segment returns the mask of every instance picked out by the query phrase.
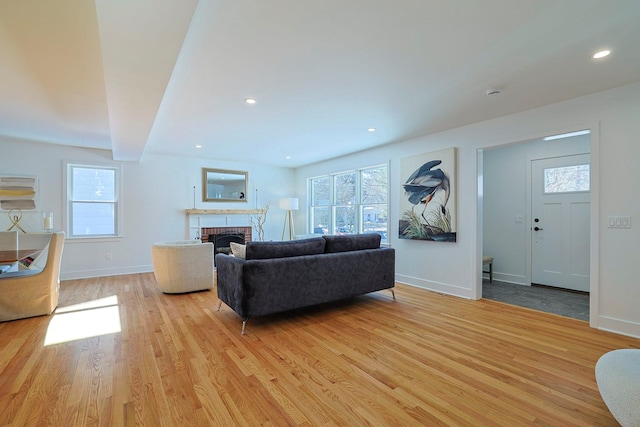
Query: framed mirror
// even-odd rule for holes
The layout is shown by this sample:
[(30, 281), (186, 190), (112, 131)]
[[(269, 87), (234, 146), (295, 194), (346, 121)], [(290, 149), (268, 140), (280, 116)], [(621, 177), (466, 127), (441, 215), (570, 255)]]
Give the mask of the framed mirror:
[(202, 175), (203, 202), (247, 202), (248, 176), (248, 172), (244, 171), (238, 171), (218, 169), (202, 168)]

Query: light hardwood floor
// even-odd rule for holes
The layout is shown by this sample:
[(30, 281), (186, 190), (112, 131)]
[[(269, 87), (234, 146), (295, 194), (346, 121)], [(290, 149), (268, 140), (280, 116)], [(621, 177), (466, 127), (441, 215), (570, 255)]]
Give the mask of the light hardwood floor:
[[(0, 323), (0, 426), (70, 426), (74, 425), (217, 426), (320, 426), (425, 426), (617, 425), (598, 394), (593, 368), (599, 356), (615, 348), (640, 348), (639, 340), (592, 329), (584, 322), (486, 300), (470, 301), (398, 284), (394, 302), (388, 290), (342, 302), (250, 320), (245, 337), (240, 335), (241, 319), (225, 305), (219, 313), (214, 291), (177, 295), (161, 294), (151, 273), (62, 282), (59, 310), (57, 315)], [(63, 325), (62, 332), (110, 326), (109, 315), (120, 321), (120, 332), (44, 346), (49, 327), (73, 316), (86, 316)], [(107, 306), (99, 309), (72, 305), (91, 301)], [(103, 318), (91, 320), (99, 312)]]

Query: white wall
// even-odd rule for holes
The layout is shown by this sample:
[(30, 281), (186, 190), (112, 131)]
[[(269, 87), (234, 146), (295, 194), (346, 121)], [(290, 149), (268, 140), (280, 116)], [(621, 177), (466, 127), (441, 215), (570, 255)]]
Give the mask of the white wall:
[[(494, 257), (493, 270), (493, 279), (530, 286), (530, 276), (528, 259), (530, 253), (528, 248), (531, 222), (529, 218), (528, 205), (529, 183), (528, 179), (531, 160), (576, 154), (590, 153), (590, 135), (582, 135), (568, 138), (546, 141), (542, 139), (507, 145), (484, 151), (483, 185), (484, 203), (483, 253)], [(515, 220), (516, 216), (522, 217), (523, 221), (519, 224)]]
[[(481, 294), (480, 259), (482, 248), (482, 212), (478, 212), (478, 160), (483, 149), (585, 128), (597, 130), (592, 137), (592, 169), (596, 173), (592, 191), (592, 202), (598, 215), (592, 215), (597, 233), (592, 232), (599, 257), (595, 264), (597, 293), (592, 292), (592, 306), (597, 308), (590, 325), (640, 337), (640, 287), (638, 283), (640, 272), (637, 244), (640, 239), (640, 201), (636, 194), (640, 184), (637, 161), (640, 156), (640, 84), (636, 83), (591, 95), (484, 122), (385, 146), (333, 160), (300, 168), (296, 172), (297, 194), (306, 194), (306, 179), (313, 176), (390, 161), (390, 195), (392, 202), (390, 214), (390, 243), (396, 250), (396, 272), (398, 281), (468, 298), (479, 298)], [(451, 243), (399, 240), (395, 229), (399, 215), (397, 202), (401, 189), (399, 167), (401, 158), (449, 147), (458, 147), (457, 174), (458, 207), (458, 242)], [(632, 216), (632, 228), (625, 230), (607, 229), (606, 216), (615, 214)], [(303, 216), (305, 205), (297, 216), (297, 228), (305, 226), (306, 220)]]
[[(293, 193), (293, 169), (215, 161), (204, 159), (145, 154), (141, 163), (111, 161), (111, 151), (61, 146), (0, 137), (1, 152), (0, 163), (0, 174), (30, 175), (37, 176), (39, 181), (38, 212), (25, 212), (23, 222), (27, 231), (42, 231), (41, 211), (46, 209), (54, 211), (54, 224), (56, 229), (64, 229), (63, 218), (65, 192), (63, 188), (64, 161), (83, 162), (96, 162), (100, 164), (120, 164), (122, 168), (123, 189), (122, 200), (124, 212), (123, 238), (85, 240), (66, 240), (61, 271), (61, 279), (89, 277), (152, 271), (150, 251), (152, 242), (166, 240), (177, 240), (193, 238), (185, 211), (194, 205), (193, 188), (196, 184), (196, 208), (207, 209), (256, 209), (256, 187), (258, 191), (258, 204), (261, 208), (265, 203), (270, 202), (270, 209), (265, 227), (265, 240), (280, 240), (285, 213), (277, 208), (278, 200)], [(249, 171), (249, 192), (247, 203), (203, 203), (201, 193), (201, 167), (208, 167)], [(10, 226), (6, 211), (0, 211), (0, 230)], [(111, 260), (106, 259), (106, 252), (111, 254)]]
[[(62, 278), (116, 274), (151, 270), (150, 247), (153, 241), (188, 238), (188, 224), (184, 209), (193, 207), (193, 181), (199, 185), (202, 166), (249, 170), (250, 177), (249, 206), (253, 207), (255, 187), (259, 188), (260, 204), (271, 200), (266, 239), (280, 239), (285, 214), (276, 205), (280, 197), (300, 196), (300, 210), (295, 213), (297, 233), (306, 230), (306, 181), (308, 177), (388, 162), (390, 166), (390, 244), (396, 248), (396, 272), (398, 281), (468, 298), (479, 298), (481, 294), (480, 259), (482, 248), (482, 212), (478, 210), (478, 159), (484, 149), (588, 127), (598, 130), (592, 137), (592, 168), (597, 172), (591, 199), (598, 215), (592, 215), (597, 233), (592, 232), (599, 257), (594, 264), (597, 292), (592, 292), (592, 307), (598, 308), (590, 322), (594, 326), (640, 337), (640, 297), (638, 249), (640, 238), (640, 201), (636, 194), (640, 184), (637, 162), (640, 154), (640, 82), (607, 91), (484, 122), (385, 146), (292, 171), (288, 169), (151, 155), (145, 155), (143, 163), (124, 163), (124, 237), (113, 241), (67, 244), (63, 258)], [(399, 240), (395, 231), (399, 215), (397, 200), (401, 193), (400, 158), (457, 146), (458, 242), (451, 243)], [(0, 137), (0, 174), (38, 175), (40, 182), (40, 207), (56, 212), (55, 225), (61, 229), (64, 194), (62, 187), (63, 160), (110, 163), (110, 152), (59, 146)], [(610, 215), (631, 215), (632, 229), (607, 229), (606, 218)], [(0, 212), (0, 227), (7, 228), (6, 212)], [(237, 204), (215, 204), (221, 208), (238, 208)], [(212, 208), (211, 204), (198, 202), (195, 207)], [(106, 251), (112, 252), (113, 260), (105, 260)], [(41, 225), (38, 216), (33, 227)]]

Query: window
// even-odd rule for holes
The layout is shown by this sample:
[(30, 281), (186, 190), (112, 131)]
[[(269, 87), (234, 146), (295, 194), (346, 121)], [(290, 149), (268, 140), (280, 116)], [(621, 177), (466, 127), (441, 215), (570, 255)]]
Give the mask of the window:
[(71, 164), (67, 164), (67, 227), (69, 237), (113, 237), (119, 235), (119, 179), (120, 171), (118, 167)]
[(334, 202), (334, 212), (335, 234), (350, 234), (357, 233), (356, 214), (356, 171), (333, 176)]
[(388, 226), (388, 189), (387, 166), (383, 165), (309, 179), (310, 208), (309, 215), (310, 228), (314, 234), (349, 234), (365, 232), (373, 232), (381, 234), (383, 242), (387, 242)]
[(550, 168), (544, 169), (544, 194), (554, 193), (579, 192), (588, 192), (590, 189), (590, 164), (579, 165), (555, 168)]
[(376, 232), (381, 234), (383, 241), (387, 242), (388, 224), (388, 192), (387, 167), (379, 167), (362, 170), (360, 174), (361, 190), (361, 227), (363, 232)]
[(328, 228), (331, 222), (329, 213), (330, 199), (330, 177), (327, 176), (316, 178), (311, 180), (310, 191), (311, 198), (310, 209), (310, 213), (309, 217), (312, 225), (311, 230), (312, 228), (314, 234), (328, 234), (329, 232)]

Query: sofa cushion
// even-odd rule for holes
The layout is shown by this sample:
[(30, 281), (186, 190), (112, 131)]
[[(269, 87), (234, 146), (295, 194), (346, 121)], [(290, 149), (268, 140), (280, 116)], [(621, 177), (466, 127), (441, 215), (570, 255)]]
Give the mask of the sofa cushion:
[(373, 249), (380, 247), (381, 235), (376, 233), (367, 233), (363, 234), (341, 235), (326, 235), (321, 237), (326, 240), (325, 253), (330, 253), (352, 251), (356, 250)]
[(259, 242), (251, 241), (246, 243), (246, 260), (262, 259), (281, 258), (308, 255), (323, 254), (325, 247), (325, 240), (321, 237), (310, 238), (298, 240), (278, 242), (268, 241), (270, 242)]
[(244, 244), (240, 244), (235, 242), (230, 242), (230, 247), (233, 255), (238, 258), (241, 259), (245, 259), (246, 257), (246, 247)]

